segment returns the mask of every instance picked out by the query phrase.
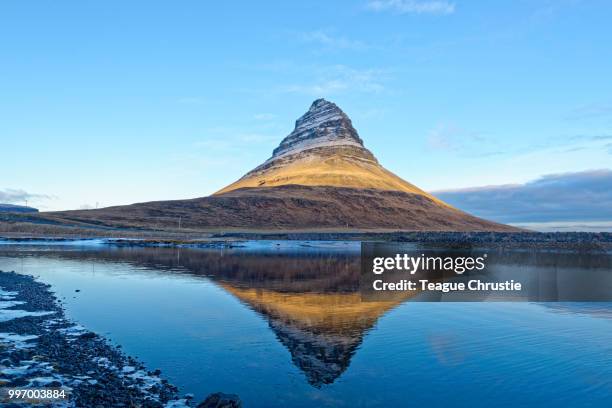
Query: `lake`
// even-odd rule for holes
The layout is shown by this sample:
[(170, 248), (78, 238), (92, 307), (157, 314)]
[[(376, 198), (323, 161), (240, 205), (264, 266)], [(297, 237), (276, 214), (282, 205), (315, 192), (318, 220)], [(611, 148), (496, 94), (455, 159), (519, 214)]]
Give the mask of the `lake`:
[[(380, 407), (410, 406), (499, 407), (535, 406), (610, 407), (612, 403), (612, 303), (458, 302), (416, 302), (409, 298), (362, 302), (359, 292), (360, 245), (354, 242), (261, 241), (230, 249), (124, 248), (101, 245), (0, 245), (0, 270), (37, 275), (41, 281), (51, 284), (71, 319), (121, 345), (126, 353), (143, 361), (151, 369), (160, 368), (164, 377), (185, 393), (193, 393), (198, 401), (214, 391), (238, 394), (246, 407)], [(533, 271), (548, 269), (612, 274), (609, 255), (600, 255), (597, 261), (564, 253), (509, 251), (495, 261), (508, 270)]]

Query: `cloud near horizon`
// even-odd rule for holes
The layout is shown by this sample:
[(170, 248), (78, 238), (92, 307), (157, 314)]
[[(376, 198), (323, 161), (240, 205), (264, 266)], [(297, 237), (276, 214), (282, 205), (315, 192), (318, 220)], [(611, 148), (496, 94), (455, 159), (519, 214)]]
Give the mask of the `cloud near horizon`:
[(562, 221), (612, 221), (612, 170), (602, 169), (571, 173), (545, 175), (524, 184), (498, 185), (451, 190), (433, 191), (435, 196), (460, 209), (480, 217), (507, 223)]
[(391, 11), (400, 14), (433, 14), (446, 15), (454, 13), (455, 9), (455, 4), (447, 1), (437, 0), (428, 1), (406, 0), (370, 0), (367, 4), (368, 9), (379, 12), (384, 11)]
[(0, 191), (0, 203), (5, 204), (10, 204), (25, 205), (26, 201), (28, 201), (28, 205), (44, 200), (48, 200), (53, 197), (43, 194), (28, 193), (24, 190), (20, 189), (4, 189)]

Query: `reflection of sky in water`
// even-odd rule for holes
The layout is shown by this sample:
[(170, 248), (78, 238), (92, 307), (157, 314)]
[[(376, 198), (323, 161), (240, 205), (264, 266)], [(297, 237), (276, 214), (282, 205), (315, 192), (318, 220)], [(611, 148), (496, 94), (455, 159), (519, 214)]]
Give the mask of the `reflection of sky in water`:
[[(260, 256), (251, 246), (248, 251), (208, 251), (209, 257), (200, 257), (187, 250), (159, 249), (118, 250), (83, 248), (63, 252), (53, 249), (26, 248), (28, 255), (16, 254), (17, 247), (0, 249), (0, 269), (33, 274), (52, 284), (73, 319), (121, 344), (127, 352), (142, 359), (151, 368), (158, 368), (184, 392), (194, 392), (199, 399), (212, 391), (237, 392), (249, 407), (298, 406), (440, 406), (579, 406), (604, 406), (612, 392), (612, 312), (611, 304), (455, 303), (402, 303), (365, 309), (345, 289), (355, 264), (354, 248), (346, 255), (291, 243), (278, 258)], [(320, 288), (327, 293), (287, 293), (281, 288), (298, 288), (301, 280)], [(273, 269), (274, 262), (286, 267), (292, 278), (284, 284)], [(325, 278), (312, 273), (318, 266), (333, 265)], [(262, 243), (261, 253), (269, 252), (276, 244)]]
[(547, 232), (553, 232), (557, 231), (564, 232), (574, 232), (578, 231), (591, 232), (612, 232), (612, 222), (599, 221), (593, 222), (581, 221), (583, 222), (539, 222), (517, 223), (511, 223), (511, 225), (536, 231)]

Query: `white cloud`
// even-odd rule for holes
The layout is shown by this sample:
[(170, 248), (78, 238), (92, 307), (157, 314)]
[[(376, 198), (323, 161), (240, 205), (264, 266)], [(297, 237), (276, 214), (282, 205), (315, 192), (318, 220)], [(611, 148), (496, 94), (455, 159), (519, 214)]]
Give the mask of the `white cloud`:
[(266, 121), (275, 119), (277, 116), (277, 115), (269, 113), (261, 113), (253, 115), (253, 119), (261, 121)]
[(455, 9), (455, 4), (447, 1), (438, 0), (428, 1), (406, 0), (370, 0), (367, 4), (368, 9), (379, 12), (382, 11), (390, 11), (401, 14), (433, 14), (446, 15), (454, 13)]
[(475, 151), (477, 147), (480, 152), (484, 144), (488, 141), (482, 132), (471, 131), (452, 124), (440, 123), (428, 132), (427, 139), (427, 143), (430, 148), (436, 150), (440, 150), (457, 151), (462, 150)]
[(439, 124), (433, 129), (428, 133), (427, 139), (427, 143), (430, 148), (437, 150), (452, 150), (456, 148), (456, 145), (453, 141), (453, 137), (456, 132), (456, 128), (450, 126), (445, 124)]
[(362, 42), (349, 39), (345, 37), (334, 36), (322, 30), (318, 30), (302, 34), (302, 39), (307, 42), (313, 43), (317, 43), (323, 46), (328, 48), (341, 49), (350, 49), (354, 50), (363, 49), (367, 46)]
[(193, 146), (196, 148), (221, 153), (235, 154), (245, 149), (245, 145), (260, 145), (258, 144), (274, 141), (279, 141), (283, 139), (276, 134), (253, 132), (246, 132), (236, 127), (211, 127), (205, 131), (206, 137), (195, 142)]
[(347, 91), (353, 91), (371, 93), (377, 93), (381, 92), (385, 89), (383, 84), (385, 75), (385, 71), (376, 69), (367, 69), (363, 70), (351, 68), (343, 65), (337, 65), (319, 69), (312, 83), (288, 85), (280, 90), (289, 93), (299, 93), (317, 97), (322, 96), (327, 96), (340, 93)]

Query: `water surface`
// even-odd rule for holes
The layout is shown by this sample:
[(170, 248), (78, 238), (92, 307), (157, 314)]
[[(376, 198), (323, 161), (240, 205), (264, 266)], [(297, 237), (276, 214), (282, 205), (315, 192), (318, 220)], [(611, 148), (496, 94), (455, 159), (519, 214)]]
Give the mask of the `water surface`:
[[(597, 407), (610, 406), (612, 391), (612, 303), (422, 303), (400, 298), (384, 302), (361, 302), (359, 292), (359, 246), (355, 243), (260, 242), (233, 249), (114, 248), (101, 245), (79, 246), (11, 245), (0, 246), (0, 269), (36, 275), (51, 285), (65, 305), (69, 317), (92, 330), (102, 333), (153, 369), (157, 368), (184, 393), (194, 393), (198, 400), (215, 391), (238, 393), (246, 407), (310, 407), (467, 406), (473, 407), (508, 406), (554, 406)], [(517, 270), (551, 268), (558, 272), (578, 269), (587, 273), (609, 271), (609, 258), (595, 262), (566, 254), (511, 252), (497, 258), (500, 267)]]

